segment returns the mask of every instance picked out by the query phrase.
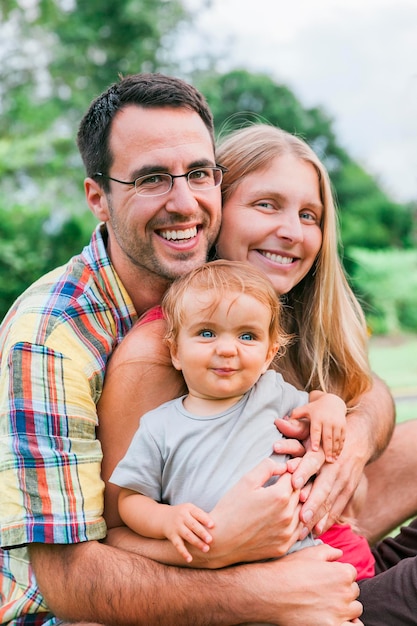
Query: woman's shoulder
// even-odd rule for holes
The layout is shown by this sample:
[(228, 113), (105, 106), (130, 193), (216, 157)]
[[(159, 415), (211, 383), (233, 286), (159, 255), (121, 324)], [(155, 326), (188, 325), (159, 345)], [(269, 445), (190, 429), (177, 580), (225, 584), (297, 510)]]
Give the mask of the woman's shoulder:
[(143, 315), (126, 335), (122, 340), (115, 350), (109, 362), (113, 368), (123, 363), (131, 361), (150, 361), (154, 363), (161, 359), (169, 358), (169, 352), (164, 340), (166, 329), (166, 323), (162, 313), (161, 307), (154, 307)]

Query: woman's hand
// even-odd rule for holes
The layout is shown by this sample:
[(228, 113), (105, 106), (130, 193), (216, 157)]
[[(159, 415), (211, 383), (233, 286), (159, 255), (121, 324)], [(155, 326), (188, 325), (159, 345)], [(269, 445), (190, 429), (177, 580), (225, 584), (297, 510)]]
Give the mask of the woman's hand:
[[(276, 452), (289, 454), (302, 457), (297, 467), (293, 469), (292, 482), (294, 488), (301, 489), (300, 498), (303, 503), (300, 517), (305, 526), (302, 536), (309, 530), (319, 535), (332, 525), (336, 519), (340, 518), (362, 477), (368, 448), (365, 440), (358, 431), (362, 422), (356, 422), (354, 427), (348, 428), (344, 448), (339, 458), (333, 463), (325, 463), (322, 451), (314, 452), (309, 449), (309, 442), (308, 435), (309, 425), (305, 422), (293, 422), (278, 419), (275, 423), (284, 436), (289, 438), (279, 440), (274, 447)], [(307, 491), (304, 487), (314, 475), (314, 482), (308, 485)], [(288, 468), (292, 469), (290, 460)]]

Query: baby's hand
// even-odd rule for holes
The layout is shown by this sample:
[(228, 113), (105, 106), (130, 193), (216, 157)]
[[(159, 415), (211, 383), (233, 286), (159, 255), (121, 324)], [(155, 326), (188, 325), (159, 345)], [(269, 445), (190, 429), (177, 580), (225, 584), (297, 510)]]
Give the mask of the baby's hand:
[(343, 400), (337, 395), (318, 391), (314, 391), (310, 393), (310, 401), (306, 406), (295, 408), (291, 415), (291, 419), (297, 419), (308, 418), (310, 421), (310, 433), (311, 449), (316, 452), (322, 444), (326, 461), (330, 463), (334, 462), (339, 456), (343, 448), (346, 432), (346, 406)]
[(206, 512), (192, 504), (188, 503), (170, 506), (164, 516), (163, 532), (187, 563), (192, 562), (192, 556), (186, 547), (184, 542), (187, 542), (203, 552), (208, 552), (212, 538), (206, 528), (213, 528), (214, 522)]

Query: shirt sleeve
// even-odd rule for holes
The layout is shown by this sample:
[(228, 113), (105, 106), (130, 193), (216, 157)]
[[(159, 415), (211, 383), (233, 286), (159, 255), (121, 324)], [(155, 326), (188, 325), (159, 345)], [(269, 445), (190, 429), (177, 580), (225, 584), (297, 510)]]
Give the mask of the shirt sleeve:
[(156, 442), (147, 423), (152, 421), (152, 416), (156, 411), (152, 411), (142, 417), (140, 425), (133, 438), (125, 455), (117, 465), (110, 478), (110, 482), (122, 487), (127, 488), (147, 496), (158, 502), (162, 501), (162, 474), (164, 466), (164, 460), (160, 448)]
[(20, 341), (12, 346), (3, 365), (0, 393), (0, 470), (2, 474), (2, 489), (0, 495), (1, 546), (13, 547), (33, 542), (66, 544), (101, 538), (105, 535), (105, 523), (102, 517), (104, 485), (100, 477), (101, 447), (95, 433), (97, 418), (90, 382), (83, 366), (87, 359), (81, 350), (76, 359), (50, 347)]

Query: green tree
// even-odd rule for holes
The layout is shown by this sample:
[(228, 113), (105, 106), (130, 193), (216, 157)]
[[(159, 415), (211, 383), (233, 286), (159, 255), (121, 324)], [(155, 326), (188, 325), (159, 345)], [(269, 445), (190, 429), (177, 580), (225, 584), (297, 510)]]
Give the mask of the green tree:
[(171, 44), (189, 16), (180, 0), (109, 0), (105, 1), (40, 0), (29, 3), (18, 0), (2, 0), (0, 8), (0, 191), (0, 221), (4, 227), (0, 230), (0, 320), (15, 296), (42, 273), (79, 251), (89, 238), (92, 220), (85, 203), (82, 183), (84, 172), (75, 142), (78, 124), (90, 101), (107, 86), (118, 79), (118, 75), (143, 71), (172, 71), (174, 66), (170, 53)]
[(88, 219), (84, 216), (74, 215), (67, 218), (62, 222), (57, 222), (48, 211), (33, 211), (31, 207), (15, 206), (11, 210), (0, 214), (0, 321), (11, 304), (26, 288), (31, 283), (49, 270), (62, 264), (74, 253), (74, 242), (78, 243), (80, 251), (83, 240), (87, 242), (91, 234), (93, 218)]

